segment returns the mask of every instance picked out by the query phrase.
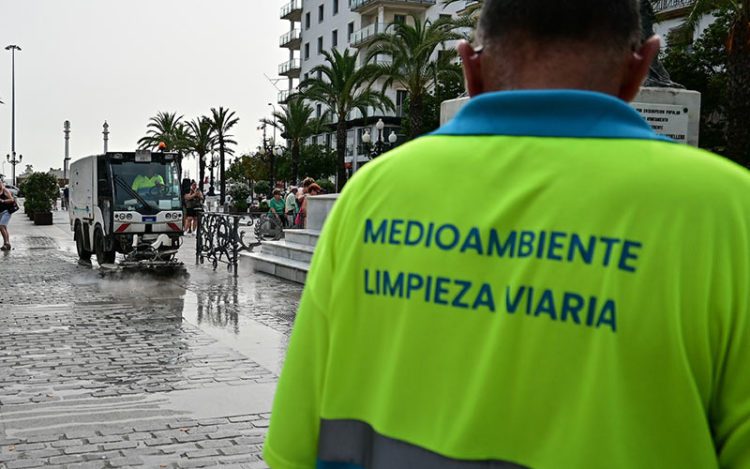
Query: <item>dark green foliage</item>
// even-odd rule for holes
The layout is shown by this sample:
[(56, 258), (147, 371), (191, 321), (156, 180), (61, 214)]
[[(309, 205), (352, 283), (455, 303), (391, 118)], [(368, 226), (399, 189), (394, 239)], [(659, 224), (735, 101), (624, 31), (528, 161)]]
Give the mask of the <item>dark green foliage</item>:
[(269, 195), (271, 191), (271, 183), (268, 181), (264, 180), (260, 180), (255, 183), (255, 185), (254, 190), (256, 194), (263, 195)]
[(56, 178), (49, 173), (35, 172), (25, 178), (21, 188), (25, 196), (25, 200), (24, 204), (26, 213), (44, 213), (51, 212), (54, 201), (59, 197), (59, 188)]
[(319, 179), (315, 181), (323, 190), (326, 193), (331, 193), (335, 192), (335, 186), (333, 182), (332, 182), (328, 179)]
[(247, 199), (251, 194), (250, 188), (247, 184), (241, 183), (235, 183), (230, 186), (229, 193), (232, 198), (232, 203), (234, 211), (241, 212), (246, 212), (248, 207)]
[(718, 16), (716, 21), (693, 43), (675, 41), (663, 56), (663, 61), (673, 80), (683, 85), (688, 89), (699, 91), (701, 95), (701, 111), (700, 146), (714, 152), (725, 155), (727, 147), (726, 118), (728, 99), (727, 54), (726, 44), (730, 22), (730, 13), (724, 9)]
[[(440, 125), (440, 115), (441, 103), (444, 101), (457, 98), (464, 94), (465, 90), (464, 82), (460, 75), (446, 75), (442, 80), (438, 81), (437, 87), (431, 92), (426, 95), (424, 102), (423, 133), (428, 133), (437, 129)], [(411, 135), (411, 119), (402, 119), (401, 133), (407, 135)], [(404, 104), (405, 109), (409, 109), (410, 103), (409, 97)], [(460, 68), (459, 64), (454, 66)]]
[[(315, 179), (327, 178), (336, 174), (336, 150), (322, 145), (305, 145), (301, 147), (299, 163), (299, 173), (300, 179), (307, 177), (311, 177)], [(277, 175), (280, 180), (294, 181), (293, 166), (289, 157), (289, 153), (285, 153), (282, 157), (277, 159)]]

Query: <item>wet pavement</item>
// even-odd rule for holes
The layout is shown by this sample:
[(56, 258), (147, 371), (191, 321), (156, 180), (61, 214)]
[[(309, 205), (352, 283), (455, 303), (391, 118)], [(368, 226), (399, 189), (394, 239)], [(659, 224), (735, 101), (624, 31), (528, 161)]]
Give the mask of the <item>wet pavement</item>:
[(94, 266), (79, 265), (65, 213), (55, 213), (55, 226), (35, 226), (19, 212), (10, 222), (13, 250), (0, 256), (0, 469), (40, 467), (100, 468), (111, 467), (266, 467), (260, 456), (274, 391), (301, 292), (302, 286), (253, 272), (248, 258), (242, 259), (237, 279), (222, 265), (215, 271), (208, 265), (195, 265), (194, 238), (187, 238), (180, 255), (188, 270), (183, 276), (160, 276), (144, 273), (104, 273)]

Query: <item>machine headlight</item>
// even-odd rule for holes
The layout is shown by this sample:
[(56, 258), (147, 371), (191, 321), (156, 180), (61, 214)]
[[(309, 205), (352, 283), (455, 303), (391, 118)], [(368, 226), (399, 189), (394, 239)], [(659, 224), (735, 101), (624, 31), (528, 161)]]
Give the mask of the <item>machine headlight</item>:
[(166, 213), (165, 217), (167, 220), (171, 220), (172, 218), (172, 214), (170, 213)]
[(129, 213), (126, 215), (126, 219), (128, 220), (132, 220), (133, 216), (131, 213)]

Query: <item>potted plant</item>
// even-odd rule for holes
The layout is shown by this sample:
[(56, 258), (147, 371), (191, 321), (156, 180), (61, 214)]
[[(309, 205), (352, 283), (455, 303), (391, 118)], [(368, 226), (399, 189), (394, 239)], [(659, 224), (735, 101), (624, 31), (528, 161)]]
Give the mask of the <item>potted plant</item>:
[(53, 204), (59, 194), (59, 188), (56, 178), (51, 174), (39, 172), (35, 172), (26, 178), (23, 184), (23, 191), (26, 197), (24, 203), (26, 212), (36, 225), (50, 225), (53, 223), (52, 216), (52, 210)]
[(243, 183), (236, 183), (231, 186), (229, 193), (232, 199), (232, 212), (246, 213), (248, 208), (247, 199), (250, 197), (251, 193), (249, 186)]

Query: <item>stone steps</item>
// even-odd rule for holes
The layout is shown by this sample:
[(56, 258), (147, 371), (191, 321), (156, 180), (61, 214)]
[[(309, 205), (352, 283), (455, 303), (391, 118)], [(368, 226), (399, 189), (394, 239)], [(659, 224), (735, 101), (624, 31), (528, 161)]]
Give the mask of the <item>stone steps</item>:
[(299, 230), (293, 229), (284, 230), (284, 239), (279, 241), (262, 241), (260, 247), (260, 251), (244, 254), (253, 259), (254, 270), (263, 272), (292, 281), (300, 283), (305, 282), (311, 259), (324, 222), (338, 195), (310, 197), (308, 204), (308, 229)]
[(263, 272), (292, 281), (300, 283), (305, 282), (311, 259), (320, 233), (315, 230), (285, 230), (285, 239), (277, 241), (262, 241), (259, 252), (247, 253), (247, 257), (253, 258), (254, 270)]

